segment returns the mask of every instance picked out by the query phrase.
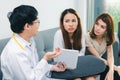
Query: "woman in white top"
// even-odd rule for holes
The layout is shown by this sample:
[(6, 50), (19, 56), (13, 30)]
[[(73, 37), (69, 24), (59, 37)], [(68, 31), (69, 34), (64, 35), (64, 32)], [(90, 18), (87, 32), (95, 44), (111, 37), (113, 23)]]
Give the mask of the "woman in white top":
[[(120, 77), (117, 78), (119, 79), (116, 79), (116, 77), (114, 78), (113, 76), (114, 70), (118, 72), (120, 75), (120, 71), (118, 67), (114, 65), (114, 63), (113, 52), (112, 45), (114, 41), (114, 24), (111, 16), (107, 13), (102, 13), (104, 14), (99, 15), (96, 19), (91, 32), (86, 35), (86, 45), (89, 52), (90, 50), (90, 53), (96, 56), (104, 61), (105, 63), (109, 68), (108, 72), (105, 75), (104, 73), (104, 77), (101, 77), (101, 80), (118, 80), (120, 79)], [(105, 53), (106, 50), (107, 52), (107, 60), (106, 60), (100, 57)], [(113, 67), (114, 66), (114, 69)]]
[(39, 20), (37, 20), (37, 16), (38, 14), (37, 10), (33, 7), (28, 5), (22, 5), (17, 7), (12, 11), (14, 12), (9, 13), (8, 17), (10, 22), (11, 29), (14, 33), (9, 41), (3, 50), (2, 54), (1, 55), (1, 68), (3, 75), (3, 80), (50, 80), (50, 76), (49, 72), (52, 71), (58, 71), (56, 72), (64, 71), (66, 67), (64, 66), (66, 65), (62, 66), (64, 65), (60, 63), (55, 65), (49, 65), (47, 61), (48, 60), (52, 58), (54, 58), (61, 54), (61, 52), (60, 48), (56, 48), (55, 51), (46, 53), (43, 58), (39, 61), (38, 62), (38, 57), (37, 52), (35, 47), (35, 43), (32, 37), (36, 35), (38, 31), (39, 25)]
[[(57, 47), (63, 48), (64, 50), (65, 47), (62, 33), (60, 29), (55, 33), (54, 40), (54, 49)], [(78, 51), (80, 52), (79, 56), (84, 56), (85, 54), (85, 39), (82, 34), (82, 43), (81, 44), (83, 45), (81, 49), (81, 50)], [(71, 42), (71, 44), (72, 44), (72, 43)], [(73, 49), (73, 48), (72, 47), (72, 49)]]
[[(82, 33), (82, 28), (80, 18), (75, 10), (70, 8), (71, 9), (65, 9), (62, 13), (60, 19), (60, 30), (57, 31), (54, 37), (54, 48), (58, 47), (68, 49), (72, 49), (77, 50), (81, 53), (78, 55), (83, 56), (84, 56), (85, 52), (85, 44), (84, 35), (82, 35), (83, 31)], [(93, 77), (90, 77), (86, 78), (86, 80), (94, 80), (94, 79)], [(82, 80), (79, 78), (77, 79), (75, 80)]]

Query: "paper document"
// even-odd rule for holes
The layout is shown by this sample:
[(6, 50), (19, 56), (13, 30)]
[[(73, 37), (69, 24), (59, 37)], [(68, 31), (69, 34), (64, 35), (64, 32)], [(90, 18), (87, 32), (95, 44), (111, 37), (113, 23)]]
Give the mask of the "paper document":
[(56, 58), (54, 58), (54, 61), (57, 62), (64, 62), (67, 66), (68, 69), (75, 69), (77, 66), (77, 64), (79, 52), (78, 50), (74, 50), (66, 49), (62, 49), (62, 54), (60, 55)]

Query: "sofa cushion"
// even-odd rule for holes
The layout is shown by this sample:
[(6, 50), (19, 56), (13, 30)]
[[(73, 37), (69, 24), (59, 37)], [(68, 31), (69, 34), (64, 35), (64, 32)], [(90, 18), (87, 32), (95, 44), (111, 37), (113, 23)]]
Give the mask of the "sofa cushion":
[[(42, 31), (39, 32), (38, 35), (37, 34), (34, 38), (36, 45), (37, 50), (39, 58), (39, 59), (43, 59), (42, 58), (46, 52), (52, 51), (53, 50), (53, 46), (54, 36), (55, 32), (59, 29), (57, 28), (53, 28), (51, 29), (50, 29)], [(51, 62), (51, 61), (52, 60), (48, 61)]]
[(1, 39), (0, 42), (0, 54), (1, 54), (3, 49), (9, 40), (11, 38), (7, 38), (5, 39)]
[(44, 49), (44, 42), (43, 38), (44, 38), (41, 33), (40, 31), (37, 36), (34, 38), (36, 45), (37, 50), (39, 58), (39, 59), (43, 59), (41, 58), (43, 57), (45, 52)]
[(55, 32), (59, 29), (58, 28), (55, 28), (47, 30), (42, 33), (42, 36), (44, 36), (44, 42), (45, 50), (44, 48), (45, 52), (52, 51), (53, 51), (53, 47), (54, 37)]

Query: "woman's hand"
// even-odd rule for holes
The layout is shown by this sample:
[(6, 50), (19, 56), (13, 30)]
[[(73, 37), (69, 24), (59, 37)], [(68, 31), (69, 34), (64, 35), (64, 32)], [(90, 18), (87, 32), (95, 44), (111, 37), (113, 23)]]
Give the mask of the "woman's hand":
[(66, 64), (60, 62), (58, 63), (57, 64), (52, 66), (51, 71), (53, 71), (60, 72), (65, 71), (66, 67)]
[(120, 66), (117, 66), (117, 71), (120, 77)]
[(55, 51), (51, 52), (47, 52), (44, 56), (43, 58), (46, 60), (48, 60), (52, 58), (54, 58), (60, 55), (61, 53), (61, 49), (60, 48), (56, 48)]
[(104, 80), (114, 80), (113, 73), (115, 72), (113, 70), (109, 70)]
[(104, 59), (100, 57), (101, 61), (102, 59), (107, 66), (108, 64), (107, 60)]

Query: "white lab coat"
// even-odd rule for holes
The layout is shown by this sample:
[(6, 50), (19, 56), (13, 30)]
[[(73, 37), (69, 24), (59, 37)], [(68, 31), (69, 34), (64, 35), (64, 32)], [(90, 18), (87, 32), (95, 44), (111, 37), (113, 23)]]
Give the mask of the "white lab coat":
[(10, 40), (5, 47), (1, 55), (1, 69), (3, 73), (3, 80), (49, 80), (51, 79), (47, 77), (50, 77), (49, 73), (50, 71), (51, 65), (48, 64), (46, 60), (42, 59), (39, 63), (38, 61), (38, 57), (37, 52), (35, 47), (35, 43), (33, 39), (31, 39), (30, 43), (24, 40), (24, 39), (17, 35), (15, 35), (16, 38), (19, 42), (25, 49), (26, 50), (22, 50), (18, 44), (17, 44), (13, 38), (10, 39)]

